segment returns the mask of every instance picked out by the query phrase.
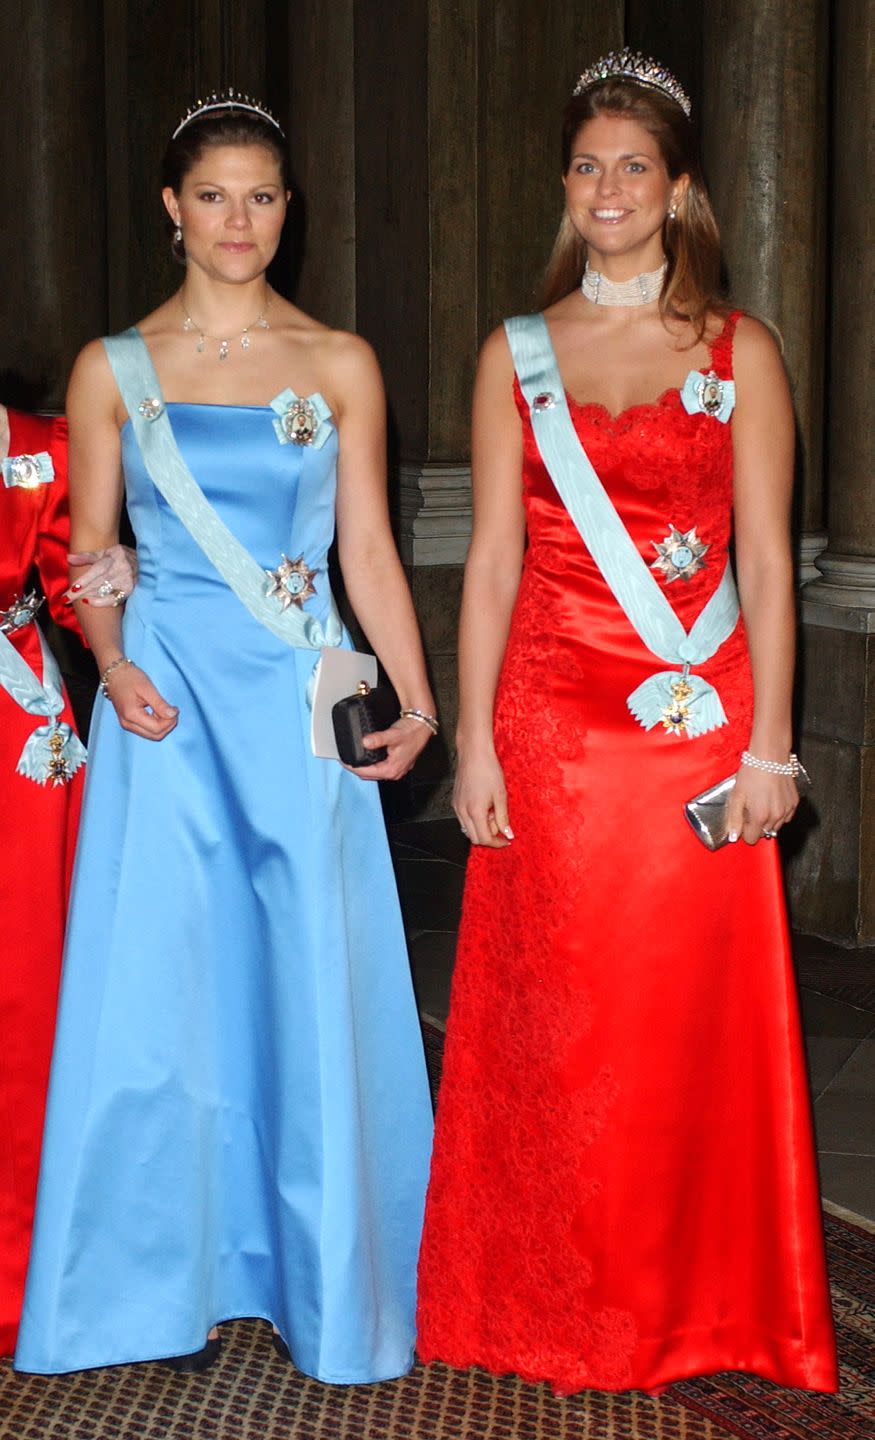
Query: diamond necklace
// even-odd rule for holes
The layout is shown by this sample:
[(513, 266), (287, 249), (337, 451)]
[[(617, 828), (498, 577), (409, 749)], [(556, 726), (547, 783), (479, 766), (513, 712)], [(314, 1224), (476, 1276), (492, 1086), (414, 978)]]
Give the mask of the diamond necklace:
[(583, 295), (593, 303), (610, 306), (638, 306), (650, 303), (658, 299), (661, 294), (668, 261), (664, 261), (659, 268), (651, 272), (642, 273), (622, 282), (613, 281), (600, 272), (591, 269), (588, 262), (580, 286)]
[[(231, 340), (236, 337), (223, 338), (207, 334), (196, 322), (187, 311), (180, 293), (180, 302), (184, 317), (182, 328), (184, 332), (196, 332), (198, 336), (196, 347), (199, 354), (204, 352), (207, 339), (219, 342), (218, 360), (223, 361), (230, 355)], [(269, 296), (263, 311), (252, 321), (247, 324), (239, 333), (240, 348), (245, 352), (250, 348), (251, 342), (249, 333), (253, 328), (270, 329), (270, 324), (266, 317), (273, 296)]]

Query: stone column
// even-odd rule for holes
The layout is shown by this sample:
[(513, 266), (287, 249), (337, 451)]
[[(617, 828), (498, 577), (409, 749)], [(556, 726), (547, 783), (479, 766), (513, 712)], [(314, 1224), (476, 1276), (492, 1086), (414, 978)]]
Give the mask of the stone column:
[(823, 366), (826, 280), (825, 233), (828, 208), (826, 188), (827, 5), (820, 0), (710, 0), (701, 10), (703, 63), (701, 117), (706, 171), (723, 237), (732, 297), (744, 308), (776, 325), (782, 336), (798, 422), (797, 448), (798, 474), (796, 519), (800, 581), (816, 576), (812, 561), (825, 545), (822, 463), (823, 441)]
[(106, 216), (104, 175), (102, 9), (101, 0), (81, 0), (75, 5), (58, 5), (49, 0), (20, 0), (0, 7), (0, 51), (3, 55), (4, 158), (0, 173), (0, 269), (3, 291), (0, 337), (0, 398), (28, 407), (61, 409), (69, 366), (81, 345), (104, 327), (106, 304)]
[(819, 824), (789, 870), (795, 915), (801, 927), (847, 944), (875, 944), (875, 425), (872, 420), (875, 379), (869, 317), (875, 286), (875, 152), (873, 148), (875, 57), (875, 0), (843, 0), (833, 11), (834, 114), (832, 163), (831, 338), (828, 446), (829, 546), (816, 562), (822, 577), (805, 587), (802, 601), (805, 677), (802, 739), (816, 782), (815, 801)]
[(622, 40), (622, 0), (597, 0), (569, 7), (531, 5), (527, 0), (499, 0), (487, 6), (468, 0), (449, 5), (440, 0), (385, 0), (377, 26), (371, 5), (362, 0), (355, 6), (356, 304), (358, 329), (376, 345), (387, 383), (398, 484), (396, 503), (401, 551), (412, 585), (444, 727), (442, 746), (430, 746), (410, 790), (394, 787), (390, 802), (416, 814), (445, 812), (450, 791), (449, 754), (456, 716), (456, 633), (462, 570), (470, 529), (469, 406), (478, 349), (487, 332), (507, 314), (530, 309), (561, 211), (559, 120), (565, 98), (584, 63)]

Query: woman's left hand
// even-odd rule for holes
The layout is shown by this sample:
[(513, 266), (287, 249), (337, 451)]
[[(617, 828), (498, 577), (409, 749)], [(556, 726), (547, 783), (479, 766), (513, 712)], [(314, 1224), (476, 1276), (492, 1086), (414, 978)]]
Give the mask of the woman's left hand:
[(792, 777), (759, 770), (743, 764), (738, 771), (727, 809), (727, 827), (730, 841), (742, 838), (751, 846), (764, 838), (774, 838), (783, 825), (791, 819), (799, 803), (798, 789)]
[(68, 554), (68, 563), (74, 566), (89, 566), (65, 592), (67, 602), (84, 601), (96, 607), (116, 607), (122, 604), (137, 584), (138, 568), (135, 551), (118, 543), (102, 550)]
[(408, 718), (399, 718), (390, 728), (381, 732), (373, 732), (364, 738), (362, 743), (366, 749), (371, 750), (386, 747), (389, 753), (385, 760), (367, 767), (344, 767), (363, 779), (379, 781), (400, 779), (410, 770), (432, 735), (430, 728), (422, 722)]

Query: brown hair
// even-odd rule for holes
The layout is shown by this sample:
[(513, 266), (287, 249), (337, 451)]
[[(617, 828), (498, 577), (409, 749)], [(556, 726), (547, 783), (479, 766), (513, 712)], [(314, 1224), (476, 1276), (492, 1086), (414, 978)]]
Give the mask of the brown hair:
[[(721, 294), (721, 255), (719, 231), (703, 178), (694, 128), (680, 106), (667, 96), (622, 78), (609, 78), (570, 100), (563, 115), (562, 140), (562, 174), (568, 172), (573, 144), (583, 124), (601, 114), (617, 115), (639, 122), (657, 142), (671, 181), (688, 174), (689, 185), (675, 220), (666, 220), (663, 229), (663, 243), (668, 265), (659, 305), (662, 317), (690, 322), (701, 340), (711, 312), (726, 313), (728, 307)], [(544, 309), (571, 292), (581, 282), (586, 262), (586, 245), (565, 212), (541, 283), (540, 306)]]

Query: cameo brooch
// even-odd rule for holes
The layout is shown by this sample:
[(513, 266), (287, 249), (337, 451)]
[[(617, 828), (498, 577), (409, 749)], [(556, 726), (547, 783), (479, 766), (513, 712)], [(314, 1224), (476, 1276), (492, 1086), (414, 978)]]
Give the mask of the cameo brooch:
[(272, 401), (270, 407), (277, 417), (273, 420), (273, 427), (280, 443), (320, 448), (330, 432), (331, 411), (322, 396), (317, 393), (306, 397), (299, 397), (290, 389), (286, 389)]
[(707, 374), (699, 371), (690, 371), (680, 392), (681, 401), (689, 414), (702, 413), (723, 423), (729, 420), (735, 405), (735, 386), (733, 381), (720, 379), (712, 368)]

